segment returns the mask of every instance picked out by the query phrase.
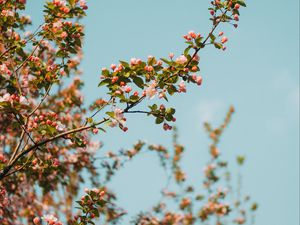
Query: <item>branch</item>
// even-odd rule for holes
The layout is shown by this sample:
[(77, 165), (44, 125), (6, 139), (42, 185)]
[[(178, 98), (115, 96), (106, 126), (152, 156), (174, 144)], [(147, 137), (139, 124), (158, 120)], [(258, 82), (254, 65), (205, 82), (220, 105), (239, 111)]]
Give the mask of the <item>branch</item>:
[(42, 141), (37, 143), (34, 145), (26, 149), (18, 154), (17, 155), (2, 171), (0, 174), (0, 180), (1, 180), (6, 177), (9, 172), (18, 160), (28, 153), (37, 148), (49, 142), (51, 142), (57, 139), (65, 136), (71, 134), (86, 130), (90, 129), (91, 128), (104, 123), (110, 119), (108, 118), (104, 118), (103, 120), (97, 123), (87, 126), (85, 126), (70, 130), (59, 134), (55, 136)]
[[(202, 44), (204, 47), (209, 38), (213, 33), (218, 26), (221, 22), (221, 20), (217, 20), (219, 21), (212, 27), (212, 29), (203, 42)], [(198, 53), (200, 51), (201, 47), (197, 47), (199, 48), (196, 48), (194, 53), (187, 63), (184, 68), (187, 68), (194, 58)], [(162, 80), (158, 82), (160, 83), (162, 82), (166, 82), (170, 79), (174, 77), (180, 75), (178, 74), (184, 70), (181, 70), (179, 71), (166, 79), (167, 80), (162, 79)], [(227, 10), (225, 10), (220, 17), (221, 18), (229, 11)]]
[(51, 83), (47, 90), (45, 94), (37, 106), (33, 109), (31, 113), (29, 113), (29, 116), (28, 114), (27, 119), (34, 114), (45, 100), (49, 94), (51, 88), (53, 83)]

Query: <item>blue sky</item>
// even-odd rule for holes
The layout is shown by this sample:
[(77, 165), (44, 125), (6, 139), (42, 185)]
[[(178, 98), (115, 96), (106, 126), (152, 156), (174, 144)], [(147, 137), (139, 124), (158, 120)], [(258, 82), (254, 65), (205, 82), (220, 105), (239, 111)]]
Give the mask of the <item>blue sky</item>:
[[(299, 225), (299, 4), (298, 0), (278, 1), (267, 0), (263, 1), (253, 0), (247, 2), (248, 7), (242, 10), (241, 19), (237, 30), (227, 26), (223, 29), (229, 39), (225, 53), (210, 47), (201, 52), (201, 68), (204, 81), (202, 86), (189, 88), (187, 94), (177, 96), (171, 100), (171, 104), (177, 108), (177, 124), (180, 135), (180, 142), (187, 147), (186, 157), (184, 161), (184, 167), (195, 184), (200, 183), (202, 169), (207, 160), (207, 152), (208, 140), (203, 130), (203, 121), (208, 120), (216, 124), (222, 121), (228, 107), (233, 104), (237, 111), (229, 128), (224, 134), (220, 148), (226, 158), (232, 163), (237, 154), (247, 155), (246, 165), (243, 170), (244, 178), (244, 190), (261, 204), (257, 216), (257, 225)], [(152, 1), (134, 0), (123, 1), (113, 0), (108, 1), (88, 0), (88, 15), (84, 22), (86, 26), (86, 35), (84, 51), (85, 55), (82, 66), (86, 83), (84, 90), (88, 102), (104, 94), (96, 85), (99, 81), (99, 72), (102, 67), (108, 67), (112, 63), (117, 63), (119, 59), (128, 60), (132, 57), (146, 58), (150, 54), (159, 57), (165, 57), (170, 51), (179, 56), (184, 47), (182, 36), (191, 29), (206, 35), (210, 26), (208, 9), (210, 1), (188, 0), (183, 1), (177, 0)], [(149, 154), (134, 161), (123, 169), (113, 181), (112, 188), (119, 194), (120, 204), (127, 208), (133, 214), (148, 208), (159, 199), (159, 189), (164, 185), (164, 173), (159, 169), (157, 158)], [(109, 131), (106, 135), (98, 137), (105, 143), (104, 149), (118, 149), (122, 147), (130, 147), (136, 140), (141, 139), (156, 143), (171, 145), (171, 133), (165, 132), (160, 127), (155, 125), (152, 118), (145, 118), (142, 114), (128, 117), (129, 131), (125, 134), (117, 129)], [(28, 11), (35, 22), (41, 20), (42, 1), (28, 0)]]

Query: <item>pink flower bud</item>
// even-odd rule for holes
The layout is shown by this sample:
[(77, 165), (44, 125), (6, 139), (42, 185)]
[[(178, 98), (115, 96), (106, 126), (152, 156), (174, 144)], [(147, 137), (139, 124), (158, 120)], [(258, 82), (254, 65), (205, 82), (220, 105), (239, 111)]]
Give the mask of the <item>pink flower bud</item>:
[(35, 217), (33, 220), (33, 222), (35, 225), (39, 225), (40, 223), (40, 218), (39, 217)]
[(63, 39), (64, 39), (68, 36), (67, 31), (66, 33), (65, 31), (61, 33), (60, 37)]
[(191, 70), (194, 72), (195, 72), (199, 69), (198, 68), (197, 66), (193, 66)]
[(125, 88), (124, 86), (124, 91), (127, 93), (131, 92), (132, 88), (130, 86), (126, 86)]
[(199, 87), (202, 83), (202, 78), (203, 77), (199, 76), (196, 78), (196, 82), (198, 86), (199, 84)]
[(110, 68), (113, 70), (117, 67), (116, 66), (115, 64), (111, 64)]
[(163, 63), (160, 59), (158, 62), (157, 60), (157, 64), (158, 66), (162, 66)]
[(163, 129), (166, 130), (168, 130), (169, 125), (166, 123), (163, 124)]
[(151, 66), (145, 66), (145, 68), (144, 69), (148, 72), (152, 72), (153, 71), (153, 67)]
[(228, 39), (225, 35), (221, 40), (222, 44), (226, 43), (228, 40)]
[(112, 83), (113, 83), (117, 82), (119, 78), (116, 76), (115, 75), (112, 79)]
[(183, 55), (182, 55), (176, 59), (176, 63), (181, 64), (185, 64), (187, 62), (187, 58)]
[(190, 37), (195, 38), (197, 37), (196, 33), (193, 31), (191, 31), (188, 33)]
[(174, 57), (174, 53), (169, 53), (170, 60), (171, 59)]
[(241, 6), (237, 3), (236, 5), (235, 3), (234, 9), (238, 10), (240, 7)]
[(135, 58), (131, 58), (130, 63), (132, 66), (138, 65), (137, 64), (137, 59)]
[(239, 21), (239, 17), (238, 14), (235, 14), (234, 16), (234, 20), (237, 21)]
[(98, 130), (99, 129), (95, 128), (91, 131), (95, 134), (99, 133), (98, 132)]

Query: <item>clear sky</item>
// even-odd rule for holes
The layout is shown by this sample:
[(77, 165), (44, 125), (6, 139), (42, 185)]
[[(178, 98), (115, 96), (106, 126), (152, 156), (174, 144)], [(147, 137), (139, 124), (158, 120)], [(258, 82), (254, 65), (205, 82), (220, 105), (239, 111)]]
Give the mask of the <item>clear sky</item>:
[[(243, 171), (244, 177), (244, 191), (249, 193), (260, 205), (257, 217), (257, 225), (299, 225), (299, 1), (295, 0), (280, 1), (268, 0), (249, 0), (247, 9), (243, 9), (238, 30), (227, 27), (223, 29), (229, 38), (228, 49), (224, 52), (211, 48), (205, 49), (201, 54), (201, 66), (204, 86), (189, 88), (185, 95), (176, 96), (171, 102), (177, 109), (177, 123), (180, 133), (180, 142), (187, 147), (186, 157), (184, 161), (184, 167), (193, 181), (200, 183), (202, 169), (206, 162), (208, 141), (203, 129), (203, 121), (208, 120), (216, 124), (222, 120), (229, 105), (233, 104), (237, 111), (230, 126), (223, 137), (220, 147), (226, 158), (232, 163), (236, 154), (243, 154), (248, 157)], [(84, 22), (86, 26), (86, 35), (84, 51), (85, 55), (82, 66), (86, 83), (84, 90), (88, 102), (105, 93), (97, 88), (100, 67), (108, 67), (112, 63), (117, 63), (119, 59), (127, 60), (133, 57), (145, 58), (150, 54), (159, 57), (165, 57), (170, 51), (179, 55), (184, 47), (182, 36), (191, 29), (206, 35), (210, 26), (208, 9), (210, 0), (154, 0), (150, 1), (138, 0), (112, 0), (108, 1), (88, 0), (88, 15)], [(158, 200), (160, 188), (164, 185), (164, 174), (159, 168), (157, 159), (150, 154), (138, 158), (122, 170), (113, 181), (112, 187), (119, 195), (120, 203), (133, 214), (147, 209)], [(165, 132), (153, 123), (153, 118), (145, 118), (142, 114), (128, 117), (129, 123), (129, 130), (126, 134), (116, 129), (98, 138), (105, 143), (105, 150), (131, 146), (136, 140), (141, 139), (156, 143), (171, 145), (171, 133)], [(42, 0), (28, 0), (29, 9), (36, 27), (41, 19)]]

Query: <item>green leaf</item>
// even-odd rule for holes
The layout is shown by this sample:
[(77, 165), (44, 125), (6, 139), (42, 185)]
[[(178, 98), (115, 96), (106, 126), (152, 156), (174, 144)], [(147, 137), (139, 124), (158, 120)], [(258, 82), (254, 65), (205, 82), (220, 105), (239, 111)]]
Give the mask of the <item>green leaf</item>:
[(98, 87), (103, 86), (109, 84), (110, 84), (110, 79), (105, 79), (101, 81), (98, 85)]
[(26, 59), (27, 56), (24, 51), (23, 48), (19, 47), (21, 48), (17, 48), (16, 50), (17, 54), (23, 58), (23, 60)]
[(71, 53), (76, 54), (77, 53), (76, 49), (72, 48), (74, 47), (69, 47), (67, 50)]
[(169, 86), (167, 90), (170, 95), (173, 95), (176, 91), (177, 93), (177, 90), (175, 86), (171, 85), (172, 86)]
[(173, 108), (167, 108), (166, 110), (166, 114), (171, 114), (171, 115), (175, 114), (175, 109)]
[(161, 124), (164, 120), (164, 118), (162, 117), (157, 117), (155, 121), (156, 124)]
[(80, 38), (76, 38), (75, 40), (75, 44), (80, 47), (81, 47), (81, 42)]
[(130, 67), (128, 63), (124, 61), (119, 61), (125, 68), (129, 68)]
[(143, 89), (144, 87), (144, 83), (143, 79), (137, 76), (133, 77), (132, 78), (133, 82), (140, 88)]
[(214, 42), (216, 38), (213, 34), (210, 34), (209, 36), (212, 42)]
[(171, 114), (167, 114), (165, 117), (166, 120), (168, 121), (172, 121), (173, 117)]
[(153, 106), (148, 106), (151, 110), (152, 111), (158, 110), (157, 109), (157, 105), (155, 104), (151, 105)]
[(240, 165), (243, 165), (244, 164), (245, 158), (244, 156), (237, 156), (236, 161), (237, 159), (237, 163)]
[(73, 8), (75, 4), (75, 0), (68, 0), (69, 3)]
[(194, 46), (191, 45), (187, 47), (184, 51), (184, 55), (187, 56), (189, 52), (189, 50)]
[(149, 66), (150, 64), (152, 67), (155, 63), (156, 64), (157, 61), (156, 61), (155, 57), (150, 57), (152, 58), (149, 58), (147, 62)]
[(113, 118), (114, 118), (115, 114), (114, 112), (106, 112), (107, 115)]
[(258, 204), (257, 203), (253, 203), (251, 207), (252, 212), (253, 211), (257, 210), (258, 206)]
[(139, 98), (140, 97), (132, 95), (131, 97), (130, 95), (130, 100), (132, 100), (132, 102), (136, 102)]
[(169, 65), (173, 63), (172, 62), (167, 60), (168, 59), (161, 58), (162, 61)]
[(220, 49), (222, 48), (222, 44), (220, 43), (214, 43), (215, 48)]
[(246, 7), (246, 4), (244, 0), (238, 0), (237, 3), (244, 7)]

